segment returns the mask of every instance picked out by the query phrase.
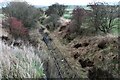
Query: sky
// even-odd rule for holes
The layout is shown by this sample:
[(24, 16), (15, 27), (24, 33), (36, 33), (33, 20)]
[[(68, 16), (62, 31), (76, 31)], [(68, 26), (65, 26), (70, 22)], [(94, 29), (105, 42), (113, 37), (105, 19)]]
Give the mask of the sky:
[(41, 5), (48, 6), (55, 3), (63, 4), (70, 5), (86, 5), (92, 2), (102, 2), (115, 3), (119, 2), (119, 0), (0, 0), (0, 3), (4, 2), (15, 1), (26, 1), (30, 4), (35, 5)]

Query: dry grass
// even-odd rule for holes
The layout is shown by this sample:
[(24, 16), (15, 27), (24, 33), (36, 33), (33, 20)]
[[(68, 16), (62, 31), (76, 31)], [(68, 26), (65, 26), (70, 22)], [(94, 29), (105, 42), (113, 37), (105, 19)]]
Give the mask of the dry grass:
[(42, 78), (46, 75), (43, 72), (43, 68), (41, 60), (35, 52), (34, 50), (35, 50), (32, 46), (30, 47), (25, 47), (24, 45), (23, 49), (20, 49), (16, 47), (12, 48), (6, 45), (0, 40), (0, 78)]
[[(50, 35), (53, 40), (53, 42), (55, 45), (60, 51), (67, 61), (72, 68), (73, 70), (77, 72), (77, 74), (81, 75), (81, 78), (87, 78), (87, 73), (83, 70), (85, 69), (82, 69), (80, 65), (79, 65), (77, 61), (76, 61), (72, 58), (71, 57), (70, 51), (68, 47), (66, 45), (62, 44), (62, 41), (61, 43), (59, 39), (61, 38), (57, 35), (57, 32), (53, 32), (55, 33), (51, 33)], [(83, 71), (84, 71), (84, 72), (83, 73)]]

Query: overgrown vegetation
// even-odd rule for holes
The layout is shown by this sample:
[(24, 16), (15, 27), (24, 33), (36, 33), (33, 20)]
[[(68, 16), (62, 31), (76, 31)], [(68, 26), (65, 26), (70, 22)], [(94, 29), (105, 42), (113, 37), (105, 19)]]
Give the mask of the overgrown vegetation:
[(110, 5), (106, 3), (99, 2), (95, 2), (97, 3), (94, 3), (87, 6), (90, 6), (92, 10), (91, 16), (91, 20), (90, 20), (92, 24), (93, 22), (94, 29), (95, 27), (96, 32), (99, 30), (105, 33), (110, 33), (110, 32), (114, 27), (114, 25), (112, 24), (114, 20), (118, 17), (118, 6), (116, 5)]
[(43, 21), (43, 25), (45, 25), (46, 26), (48, 30), (53, 31), (59, 27), (59, 25), (58, 21), (60, 17), (62, 17), (65, 12), (65, 10), (67, 6), (56, 3), (52, 5), (48, 7), (48, 8), (45, 12), (45, 13), (48, 17)]
[(46, 15), (50, 16), (51, 14), (55, 14), (61, 16), (64, 14), (66, 6), (65, 5), (61, 5), (57, 3), (54, 4), (50, 6), (49, 7), (46, 11), (46, 13), (45, 11)]
[(72, 26), (76, 27), (76, 28), (75, 32), (79, 33), (80, 31), (80, 27), (81, 27), (84, 20), (83, 20), (85, 15), (85, 11), (84, 8), (78, 7), (77, 7), (73, 10), (73, 14), (72, 12), (74, 22), (73, 23), (74, 25)]
[(29, 32), (27, 28), (26, 29), (22, 23), (23, 22), (13, 17), (11, 17), (10, 19), (9, 17), (9, 22), (10, 26), (9, 27), (10, 31), (10, 35), (11, 33), (13, 37), (14, 35), (14, 39), (15, 37), (16, 39), (20, 37), (20, 38), (25, 39), (23, 38), (28, 39), (29, 37)]
[(46, 18), (43, 22), (43, 26), (44, 24), (48, 30), (53, 31), (59, 27), (59, 25), (58, 21), (60, 17), (59, 16), (55, 14), (51, 14), (50, 16)]
[(18, 79), (23, 78), (44, 78), (45, 76), (45, 74), (43, 72), (43, 66), (41, 60), (38, 56), (34, 51), (35, 49), (32, 47), (31, 46), (27, 47), (24, 46), (23, 50), (16, 47), (12, 48), (11, 47), (6, 45), (0, 40), (0, 52), (1, 50), (0, 55), (0, 78), (7, 79), (12, 78), (16, 79), (14, 78)]
[(4, 27), (8, 27), (10, 30), (10, 32), (8, 33), (13, 34), (11, 35), (15, 37), (13, 38), (19, 38), (19, 37), (23, 39), (28, 39), (29, 37), (29, 30), (33, 28), (35, 28), (36, 21), (43, 15), (43, 12), (41, 8), (37, 8), (31, 5), (30, 5), (26, 2), (11, 2), (7, 4), (6, 7), (4, 7), (2, 8), (3, 12), (4, 15), (5, 13), (5, 19), (2, 24), (3, 24)]
[[(99, 34), (108, 34), (108, 33), (110, 34), (119, 35), (119, 22), (120, 24), (119, 17), (119, 6), (117, 5), (109, 5), (108, 3), (100, 2), (94, 2), (96, 3), (91, 3), (88, 5), (87, 6), (89, 9), (88, 10), (81, 7), (78, 7), (77, 5), (77, 7), (73, 9), (71, 22), (70, 23), (68, 26), (69, 27), (66, 32), (66, 33), (70, 33), (65, 35), (68, 37), (64, 37), (67, 39), (65, 40), (68, 40), (67, 42), (69, 42), (72, 40), (78, 36), (79, 34), (80, 36), (87, 35), (95, 35), (96, 33)], [(70, 41), (69, 40), (68, 38), (69, 38), (71, 34), (77, 34), (73, 36), (77, 36), (75, 37), (70, 37), (73, 39), (70, 39)]]
[(35, 23), (35, 21), (39, 19), (39, 18), (43, 13), (43, 11), (39, 8), (35, 8), (34, 6), (30, 5), (26, 2), (11, 2), (9, 3), (8, 3), (6, 7), (3, 8), (3, 13), (5, 13), (7, 17), (14, 17), (18, 19), (19, 20), (21, 20), (25, 27), (29, 28), (34, 27)]
[[(0, 77), (7, 78), (21, 78), (25, 77), (30, 78), (42, 78), (44, 75), (41, 61), (37, 54), (36, 55), (35, 50), (32, 46), (34, 46), (38, 49), (40, 45), (39, 46), (39, 42), (43, 39), (40, 39), (44, 37), (40, 36), (39, 35), (41, 31), (43, 35), (45, 33), (52, 35), (53, 39), (55, 37), (60, 37), (61, 43), (62, 41), (65, 45), (69, 45), (66, 47), (69, 48), (70, 47), (70, 50), (65, 49), (67, 50), (65, 51), (71, 51), (72, 53), (72, 49), (73, 47), (74, 59), (77, 60), (77, 58), (82, 68), (89, 67), (95, 67), (93, 66), (97, 67), (91, 71), (89, 71), (89, 76), (88, 76), (91, 80), (95, 78), (108, 75), (112, 77), (108, 72), (109, 72), (116, 76), (117, 72), (119, 72), (117, 68), (115, 67), (118, 67), (118, 60), (117, 62), (118, 57), (117, 52), (118, 52), (117, 47), (118, 41), (113, 41), (118, 39), (115, 39), (119, 36), (118, 32), (120, 31), (119, 27), (120, 23), (120, 17), (119, 12), (120, 6), (118, 5), (109, 5), (108, 3), (98, 2), (92, 3), (85, 7), (90, 8), (88, 9), (78, 6), (76, 7), (71, 11), (72, 13), (66, 12), (66, 7), (67, 6), (56, 3), (47, 7), (49, 8), (45, 11), (41, 10), (41, 8), (37, 8), (28, 4), (27, 2), (10, 2), (7, 6), (3, 8), (3, 13), (5, 14), (6, 18), (6, 23), (3, 22), (3, 26), (7, 26), (8, 27), (10, 31), (9, 33), (16, 38), (20, 37), (24, 39), (25, 37), (25, 39), (29, 38), (28, 40), (33, 45), (27, 48), (24, 45), (24, 48), (22, 49), (15, 48), (13, 49), (6, 45), (1, 43), (2, 47), (0, 58)], [(66, 14), (68, 13), (70, 15), (68, 19), (63, 18), (65, 13)], [(101, 34), (108, 36), (109, 37), (102, 38)], [(79, 37), (78, 41), (75, 42), (73, 41)], [(112, 34), (115, 33), (112, 37), (107, 35)], [(75, 44), (72, 48), (69, 46), (71, 46), (72, 43)], [(96, 76), (92, 75), (96, 73), (97, 74)], [(52, 41), (50, 42), (57, 40), (51, 39)], [(101, 75), (103, 74), (102, 73), (106, 72), (106, 74)], [(101, 68), (105, 69), (105, 71), (101, 69)], [(70, 53), (68, 52), (67, 57)], [(38, 22), (38, 24), (35, 23)], [(33, 30), (34, 32), (31, 31)], [(30, 38), (28, 37), (31, 36)], [(108, 40), (110, 39), (111, 41)]]

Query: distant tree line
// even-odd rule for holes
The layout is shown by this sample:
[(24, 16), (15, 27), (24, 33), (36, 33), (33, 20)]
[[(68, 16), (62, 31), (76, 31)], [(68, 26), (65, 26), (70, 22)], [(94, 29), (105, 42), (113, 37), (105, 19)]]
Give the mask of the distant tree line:
[[(81, 32), (81, 27), (83, 23), (85, 23), (86, 20), (88, 20), (87, 23), (88, 23), (90, 27), (95, 29), (95, 32), (99, 32), (100, 31), (105, 33), (105, 34), (110, 32), (114, 27), (114, 24), (113, 23), (115, 19), (119, 17), (119, 5), (109, 5), (108, 3), (100, 2), (94, 2), (96, 3), (92, 3), (86, 6), (91, 8), (89, 9), (91, 10), (87, 10), (83, 8), (78, 6), (73, 10), (72, 15), (72, 19), (70, 20), (72, 20), (70, 24), (70, 29), (74, 29), (70, 31), (80, 34)], [(45, 12), (47, 16), (52, 16), (52, 18), (50, 18), (47, 20), (48, 24), (49, 22), (58, 23), (56, 22), (59, 17), (58, 17), (59, 16), (61, 17), (65, 12), (65, 8), (66, 10), (67, 6), (61, 5), (57, 3), (55, 4), (54, 4), (48, 7), (48, 8)], [(55, 15), (59, 15), (56, 17)], [(53, 27), (55, 26), (50, 26)], [(46, 23), (46, 21), (44, 22)]]
[[(96, 29), (95, 30), (95, 32), (97, 32), (101, 31), (105, 33), (105, 34), (110, 32), (114, 27), (114, 25), (113, 23), (116, 18), (119, 18), (119, 9), (120, 9), (119, 5), (110, 5), (106, 3), (99, 2), (95, 2), (90, 4), (86, 6), (91, 8), (89, 9), (91, 10), (87, 10), (81, 7), (78, 7), (78, 6), (73, 10), (72, 15), (71, 21), (69, 25), (68, 25), (70, 29), (67, 29), (72, 32), (70, 33), (75, 33), (80, 34), (82, 30), (81, 31), (83, 23), (87, 23), (91, 25), (89, 27)], [(48, 26), (50, 30), (54, 30), (59, 26), (57, 21), (58, 21), (60, 17), (62, 17), (66, 10), (67, 6), (56, 3), (52, 5), (50, 5), (46, 11), (44, 11), (40, 8), (37, 8), (31, 5), (30, 5), (26, 2), (9, 2), (6, 7), (2, 8), (4, 13), (9, 17), (15, 17), (17, 20), (22, 22), (23, 26), (27, 28), (31, 28), (35, 26), (35, 21), (40, 19), (40, 16), (43, 16), (43, 14), (47, 15), (47, 19), (45, 16), (46, 19), (44, 19), (41, 21), (44, 25), (49, 24), (49, 26), (47, 25), (47, 28)]]

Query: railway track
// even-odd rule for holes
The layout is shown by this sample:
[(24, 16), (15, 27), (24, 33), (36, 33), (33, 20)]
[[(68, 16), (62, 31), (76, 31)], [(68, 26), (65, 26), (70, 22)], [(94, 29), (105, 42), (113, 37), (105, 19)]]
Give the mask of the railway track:
[[(65, 58), (60, 51), (55, 45), (53, 42), (49, 41), (48, 43), (46, 42), (45, 42), (48, 48), (49, 54), (51, 58), (49, 59), (53, 59), (52, 60), (54, 64), (55, 72), (56, 72), (58, 76), (57, 77), (61, 79), (66, 78), (79, 78), (78, 74), (73, 70)], [(51, 73), (50, 71), (49, 73)]]

